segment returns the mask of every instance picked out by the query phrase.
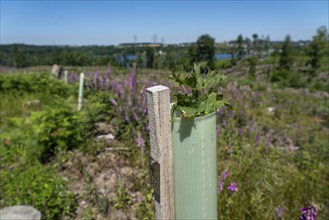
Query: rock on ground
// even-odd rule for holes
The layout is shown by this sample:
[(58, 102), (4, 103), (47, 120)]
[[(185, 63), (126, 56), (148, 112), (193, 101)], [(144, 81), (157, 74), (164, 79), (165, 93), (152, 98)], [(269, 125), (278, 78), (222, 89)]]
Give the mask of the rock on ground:
[(0, 209), (0, 219), (3, 220), (40, 220), (41, 218), (41, 213), (37, 210), (31, 206), (12, 206), (10, 207), (5, 207), (7, 208)]

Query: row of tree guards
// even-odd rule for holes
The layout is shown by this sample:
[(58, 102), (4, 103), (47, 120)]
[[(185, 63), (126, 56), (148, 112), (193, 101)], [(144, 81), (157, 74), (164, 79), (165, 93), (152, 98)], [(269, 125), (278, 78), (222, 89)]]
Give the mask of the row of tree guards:
[(217, 160), (216, 137), (216, 112), (202, 117), (190, 118), (171, 117), (170, 92), (169, 88), (159, 85), (147, 89), (147, 97), (149, 117), (151, 154), (150, 159), (150, 174), (151, 183), (154, 188), (154, 198), (156, 213), (156, 219), (217, 219)]

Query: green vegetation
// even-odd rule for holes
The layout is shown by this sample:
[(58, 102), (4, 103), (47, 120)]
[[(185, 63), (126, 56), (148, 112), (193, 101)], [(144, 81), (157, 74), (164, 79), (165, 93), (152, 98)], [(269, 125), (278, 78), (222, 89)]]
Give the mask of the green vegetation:
[[(329, 214), (328, 154), (329, 111), (328, 94), (329, 90), (328, 35), (326, 28), (320, 28), (309, 44), (298, 44), (287, 37), (285, 42), (272, 42), (255, 34), (250, 38), (239, 37), (239, 51), (235, 40), (230, 46), (220, 45), (221, 49), (233, 54), (236, 59), (218, 60), (214, 63), (220, 73), (201, 67), (197, 64), (193, 73), (184, 72), (191, 69), (190, 62), (197, 61), (196, 52), (197, 45), (181, 47), (167, 47), (161, 56), (157, 48), (149, 48), (149, 58), (140, 50), (111, 48), (123, 54), (125, 50), (139, 53), (137, 74), (132, 70), (114, 66), (105, 70), (109, 61), (104, 48), (94, 48), (97, 53), (91, 60), (103, 53), (104, 63), (99, 72), (92, 73), (96, 67), (70, 67), (68, 84), (40, 72), (38, 68), (18, 69), (16, 73), (0, 73), (0, 125), (0, 208), (11, 205), (32, 205), (42, 212), (43, 219), (118, 219), (122, 218), (155, 219), (153, 192), (149, 183), (149, 130), (145, 89), (158, 83), (170, 87), (178, 102), (177, 110), (188, 117), (207, 114), (222, 106), (217, 112), (218, 181), (218, 219), (297, 219), (302, 214), (300, 209), (311, 205), (317, 208), (318, 220), (325, 220)], [(83, 108), (80, 112), (76, 111), (78, 91), (78, 78), (75, 72), (84, 70), (86, 78)], [(18, 57), (7, 56), (11, 46), (1, 46), (2, 63), (20, 62)], [(166, 68), (176, 69), (171, 76), (178, 85), (170, 84), (167, 79), (170, 73)], [(223, 97), (230, 97), (231, 108), (226, 107)], [(221, 83), (226, 76), (228, 82), (224, 87)], [(52, 60), (42, 64), (54, 64)], [(143, 69), (148, 66), (159, 69)], [(37, 60), (38, 55), (29, 57)], [(78, 49), (87, 52), (89, 48)]]
[[(214, 112), (225, 105), (230, 106), (227, 100), (223, 100), (223, 94), (218, 91), (218, 87), (221, 86), (226, 78), (226, 76), (220, 74), (214, 71), (207, 70), (206, 76), (201, 74), (202, 69), (200, 65), (194, 64), (194, 70), (193, 74), (186, 75), (174, 73), (169, 77), (185, 90), (184, 93), (179, 93), (174, 95), (176, 100), (172, 108), (172, 115), (179, 112), (179, 116), (186, 118), (196, 117), (203, 116), (210, 114)], [(190, 89), (190, 92), (186, 91), (186, 87), (187, 88)]]

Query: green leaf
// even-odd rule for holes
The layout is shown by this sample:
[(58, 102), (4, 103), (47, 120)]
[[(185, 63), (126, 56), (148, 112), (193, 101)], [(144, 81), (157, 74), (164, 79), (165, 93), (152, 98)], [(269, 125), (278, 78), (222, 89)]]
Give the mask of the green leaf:
[(202, 116), (210, 114), (225, 105), (231, 107), (230, 103), (226, 99), (225, 101), (222, 93), (218, 92), (218, 88), (223, 85), (227, 77), (217, 72), (208, 70), (206, 74), (201, 74), (201, 68), (206, 68), (206, 66), (202, 64), (194, 64), (194, 72), (191, 74), (179, 74), (174, 72), (170, 77), (173, 81), (177, 83), (181, 86), (185, 86), (190, 88), (192, 90), (191, 93), (179, 93), (174, 96), (176, 98), (176, 102), (172, 108), (172, 116), (176, 112), (180, 114), (181, 117), (186, 117), (186, 118)]

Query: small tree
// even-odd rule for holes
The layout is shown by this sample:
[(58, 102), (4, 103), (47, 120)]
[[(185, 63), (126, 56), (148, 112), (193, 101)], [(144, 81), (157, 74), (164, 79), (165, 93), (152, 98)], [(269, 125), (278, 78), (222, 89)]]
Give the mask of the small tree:
[(285, 38), (285, 40), (282, 45), (279, 60), (279, 67), (280, 69), (289, 70), (291, 69), (293, 63), (292, 52), (291, 40), (289, 35), (288, 34)]
[(258, 34), (254, 33), (252, 36), (253, 40), (253, 55), (257, 55), (258, 53), (259, 47), (259, 43)]
[(237, 38), (236, 44), (237, 46), (237, 56), (238, 60), (241, 60), (244, 56), (245, 55), (244, 44), (243, 46), (244, 41), (243, 36), (240, 34)]
[(249, 72), (248, 70), (249, 75), (249, 79), (254, 80), (256, 77), (256, 72), (257, 58), (253, 56), (254, 57), (250, 57), (248, 58), (249, 68)]
[(325, 55), (326, 52), (328, 52), (329, 41), (329, 37), (327, 29), (323, 26), (324, 27), (320, 27), (317, 31), (317, 34), (313, 37), (312, 41), (309, 46), (307, 54), (308, 54), (309, 58), (308, 62), (307, 62), (311, 67), (311, 71), (312, 75), (315, 75), (316, 70), (318, 70), (320, 66), (320, 62)]
[(215, 39), (206, 34), (201, 36), (200, 36), (197, 41), (196, 52), (197, 59), (195, 60), (198, 62), (206, 62), (208, 67), (212, 70), (215, 69), (215, 48), (214, 43), (215, 45)]
[(146, 50), (146, 67), (148, 68), (152, 68), (154, 67), (155, 55), (153, 48), (149, 47)]

